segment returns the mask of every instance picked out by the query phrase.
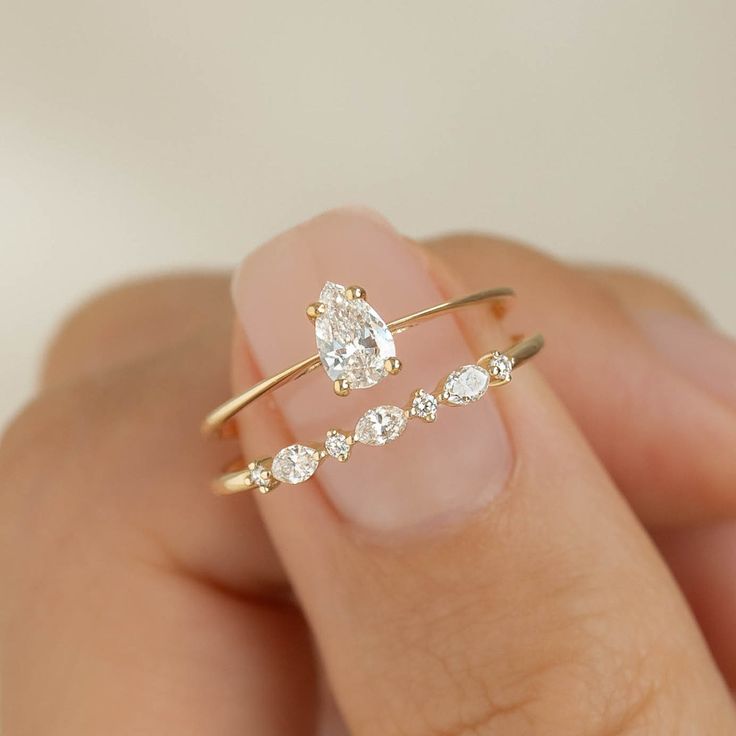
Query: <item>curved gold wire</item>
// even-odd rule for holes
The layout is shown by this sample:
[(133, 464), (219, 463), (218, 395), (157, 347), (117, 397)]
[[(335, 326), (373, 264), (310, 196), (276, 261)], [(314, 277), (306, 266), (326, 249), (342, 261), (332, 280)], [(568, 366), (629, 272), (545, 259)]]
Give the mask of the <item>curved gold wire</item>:
[[(256, 460), (248, 464), (241, 458), (236, 459), (225, 468), (226, 473), (212, 481), (212, 491), (218, 495), (228, 495), (257, 488), (263, 493), (268, 493), (280, 483), (271, 477), (270, 468), (273, 457)], [(494, 351), (484, 354), (476, 361), (477, 365), (488, 367), (490, 362), (502, 356), (510, 357), (513, 370), (538, 353), (545, 343), (542, 334), (538, 334), (520, 340), (501, 353)], [(253, 472), (256, 468), (268, 476), (268, 482), (261, 487), (254, 484), (252, 477)], [(324, 443), (308, 443), (308, 446), (317, 451), (320, 463), (327, 456)], [(511, 381), (511, 372), (507, 376), (498, 378), (491, 377), (490, 387), (503, 385)], [(439, 403), (443, 397), (444, 378), (434, 395)], [(340, 431), (351, 446), (355, 441), (352, 433)], [(407, 419), (414, 415), (406, 408), (404, 412)]]
[[(201, 426), (202, 433), (206, 435), (215, 434), (226, 436), (225, 425), (235, 414), (260, 397), (280, 387), (309, 373), (320, 365), (320, 357), (315, 354), (256, 384), (244, 392), (226, 401), (208, 414)], [(444, 302), (392, 321), (387, 325), (392, 334), (398, 334), (425, 321), (457, 309), (514, 296), (514, 289), (507, 287), (499, 287), (471, 294), (464, 297)], [(497, 316), (503, 316), (502, 307)], [(234, 430), (231, 434), (237, 434)]]

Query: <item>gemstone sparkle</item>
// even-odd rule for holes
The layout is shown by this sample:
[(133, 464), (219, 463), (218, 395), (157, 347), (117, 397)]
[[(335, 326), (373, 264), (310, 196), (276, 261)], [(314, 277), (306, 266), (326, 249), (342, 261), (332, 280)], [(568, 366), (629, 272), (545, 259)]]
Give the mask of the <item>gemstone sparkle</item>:
[(411, 415), (418, 417), (428, 422), (432, 422), (436, 419), (438, 407), (438, 402), (435, 396), (423, 389), (418, 389), (413, 396), (410, 411)]
[(248, 467), (248, 481), (254, 486), (264, 493), (271, 489), (273, 482), (271, 475), (267, 469), (259, 462), (253, 462)]
[(351, 445), (349, 437), (343, 433), (337, 430), (331, 430), (327, 432), (324, 444), (325, 450), (327, 454), (341, 462), (346, 461), (349, 457), (351, 449)]
[(324, 312), (315, 319), (315, 331), (318, 353), (324, 369), (332, 380), (345, 379), (351, 389), (367, 388), (376, 384), (386, 376), (385, 360), (396, 355), (393, 336), (382, 318), (363, 298), (347, 299), (345, 286), (327, 281), (320, 294), (319, 301), (325, 306)]
[(485, 393), (488, 388), (490, 380), (489, 372), (484, 368), (476, 364), (471, 364), (463, 366), (449, 375), (444, 383), (443, 399), (452, 405), (463, 405), (480, 399)]
[(378, 446), (384, 445), (398, 438), (403, 432), (406, 426), (407, 420), (405, 412), (399, 407), (391, 405), (384, 405), (366, 411), (357, 423), (355, 431), (355, 440), (363, 444)]
[(513, 361), (510, 357), (502, 353), (494, 352), (490, 359), (488, 368), (491, 376), (493, 379), (505, 381), (509, 381), (512, 377)]
[(271, 471), (275, 479), (290, 484), (297, 484), (305, 481), (313, 475), (319, 464), (320, 455), (316, 449), (305, 445), (293, 444), (279, 451), (273, 459)]

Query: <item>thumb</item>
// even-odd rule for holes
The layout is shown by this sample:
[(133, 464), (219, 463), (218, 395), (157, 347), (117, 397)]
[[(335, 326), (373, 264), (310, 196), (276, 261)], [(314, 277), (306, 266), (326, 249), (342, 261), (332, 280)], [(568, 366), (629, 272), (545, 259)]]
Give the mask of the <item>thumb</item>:
[[(358, 446), (346, 465), (326, 461), (311, 481), (296, 487), (282, 486), (259, 499), (262, 514), (312, 627), (337, 702), (352, 733), (391, 735), (498, 733), (568, 734), (634, 730), (721, 733), (734, 724), (729, 696), (677, 591), (651, 544), (556, 399), (532, 367), (522, 367), (509, 385), (462, 409), (441, 407), (436, 424), (413, 423), (396, 443), (380, 448)], [(246, 260), (233, 285), (240, 323), (234, 361), (236, 389), (242, 389), (245, 350), (262, 374), (269, 375), (313, 352), (311, 332), (301, 313), (327, 279), (366, 286), (372, 305), (390, 319), (444, 300), (443, 286), (451, 282), (423, 253), (375, 216), (344, 210), (323, 216), (281, 236)], [(443, 318), (397, 338), (397, 350), (405, 367), (400, 376), (337, 400), (324, 376), (312, 375), (278, 391), (271, 406), (247, 411), (240, 419), (242, 448), (248, 458), (276, 451), (260, 443), (319, 440), (329, 427), (351, 427), (366, 408), (386, 403), (402, 405), (413, 387), (432, 389), (443, 374), (509, 342), (479, 308), (462, 319)]]

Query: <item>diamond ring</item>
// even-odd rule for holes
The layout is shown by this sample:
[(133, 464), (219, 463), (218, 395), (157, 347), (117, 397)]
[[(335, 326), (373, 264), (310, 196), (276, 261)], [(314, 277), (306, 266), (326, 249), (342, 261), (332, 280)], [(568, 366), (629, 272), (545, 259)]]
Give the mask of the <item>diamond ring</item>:
[(220, 496), (253, 489), (265, 494), (283, 483), (294, 485), (309, 480), (323, 461), (329, 458), (342, 462), (349, 460), (354, 445), (382, 446), (397, 439), (405, 430), (410, 419), (434, 423), (440, 406), (462, 406), (478, 400), (483, 397), (489, 388), (506, 384), (511, 380), (513, 370), (538, 352), (543, 347), (543, 337), (538, 334), (519, 342), (502, 352), (494, 351), (484, 355), (475, 363), (461, 366), (444, 377), (432, 392), (421, 388), (414, 391), (405, 406), (383, 405), (369, 409), (360, 417), (352, 431), (329, 429), (322, 441), (308, 444), (292, 444), (278, 451), (273, 457), (263, 458), (247, 463), (241, 460), (232, 464), (227, 473), (214, 481), (212, 490)]
[(344, 286), (331, 282), (326, 282), (317, 300), (306, 308), (307, 316), (314, 325), (317, 350), (316, 354), (258, 383), (243, 393), (225, 402), (206, 417), (202, 426), (203, 433), (229, 434), (227, 427), (230, 419), (254, 400), (305, 374), (322, 365), (337, 395), (345, 397), (351, 390), (370, 388), (388, 376), (398, 373), (402, 364), (396, 353), (394, 336), (422, 322), (453, 310), (485, 302), (496, 302), (498, 317), (506, 311), (502, 300), (513, 295), (515, 291), (505, 287), (486, 290), (436, 305), (387, 323), (367, 301), (365, 289), (358, 286)]

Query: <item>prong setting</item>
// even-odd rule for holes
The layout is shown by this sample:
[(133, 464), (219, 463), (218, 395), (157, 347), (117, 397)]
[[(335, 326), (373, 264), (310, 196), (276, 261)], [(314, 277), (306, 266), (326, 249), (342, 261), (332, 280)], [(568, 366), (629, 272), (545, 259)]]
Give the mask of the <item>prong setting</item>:
[(514, 363), (513, 359), (495, 350), (489, 359), (487, 369), (493, 381), (497, 384), (505, 383), (511, 380)]
[(273, 477), (271, 472), (267, 465), (271, 459), (261, 459), (249, 463), (246, 468), (248, 481), (252, 487), (257, 488), (260, 493), (265, 494), (271, 491), (278, 484)]
[(333, 389), (336, 395), (343, 397), (347, 396), (350, 392), (350, 386), (348, 381), (344, 378), (339, 378), (334, 381), (333, 385)]
[(399, 358), (394, 356), (387, 358), (384, 362), (384, 368), (386, 372), (390, 375), (396, 375), (400, 372), (402, 368), (402, 364)]
[(306, 307), (306, 314), (310, 321), (315, 322), (320, 316), (324, 315), (326, 311), (326, 307), (324, 303), (320, 302), (314, 302)]
[(340, 462), (346, 462), (349, 458), (354, 441), (352, 434), (340, 431), (341, 430), (332, 429), (327, 432), (324, 443), (325, 453)]
[(349, 286), (345, 289), (345, 297), (350, 301), (359, 300), (366, 300), (367, 298), (365, 289), (362, 286), (353, 285)]
[[(294, 444), (282, 449), (272, 458), (259, 459), (248, 464), (244, 472), (235, 478), (223, 476), (227, 483), (225, 494), (234, 493), (240, 490), (253, 489), (265, 494), (283, 483), (299, 484), (309, 479), (328, 456), (342, 463), (350, 459), (354, 445), (380, 446), (393, 442), (401, 436), (412, 419), (419, 419), (427, 423), (435, 422), (440, 405), (461, 406), (480, 400), (490, 386), (500, 386), (510, 381), (512, 370), (523, 360), (515, 360), (515, 356), (496, 351), (480, 358), (477, 363), (464, 365), (446, 375), (433, 392), (420, 388), (415, 390), (404, 407), (390, 404), (374, 407), (363, 413), (352, 431), (329, 429), (322, 442), (306, 445)], [(336, 391), (349, 390), (346, 379), (342, 378), (335, 382)], [(508, 352), (519, 349), (520, 345), (513, 345)]]
[(415, 391), (412, 397), (408, 412), (409, 417), (418, 418), (430, 423), (436, 420), (439, 402), (436, 396), (420, 388)]

